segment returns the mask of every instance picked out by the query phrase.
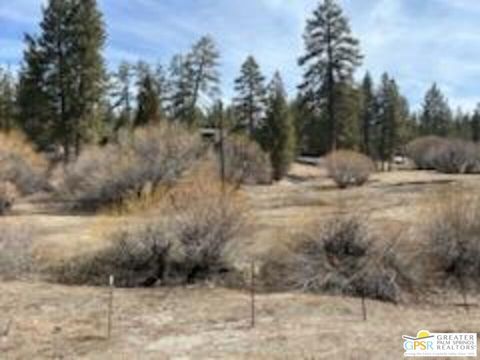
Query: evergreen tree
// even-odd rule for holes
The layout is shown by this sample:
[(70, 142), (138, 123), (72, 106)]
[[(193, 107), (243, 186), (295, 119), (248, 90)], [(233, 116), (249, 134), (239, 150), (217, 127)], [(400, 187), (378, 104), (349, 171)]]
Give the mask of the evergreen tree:
[(268, 104), (264, 123), (259, 131), (259, 141), (263, 149), (270, 154), (271, 161), (273, 169), (273, 175), (275, 180), (280, 180), (286, 175), (293, 160), (295, 155), (295, 130), (286, 98), (286, 94), (280, 74), (276, 72), (269, 86)]
[(342, 83), (351, 84), (354, 70), (360, 65), (362, 58), (360, 52), (358, 40), (352, 36), (350, 27), (347, 19), (344, 15), (342, 10), (335, 0), (323, 0), (313, 14), (312, 18), (308, 20), (304, 37), (306, 53), (299, 61), (300, 65), (305, 67), (304, 80), (300, 86), (301, 90), (317, 110), (325, 107), (326, 111), (325, 115), (329, 126), (330, 140), (330, 148), (334, 150), (337, 148), (341, 118), (335, 111), (336, 96), (339, 92), (337, 85)]
[(203, 99), (209, 101), (214, 101), (220, 93), (219, 82), (220, 84), (220, 76), (218, 70), (220, 55), (212, 38), (208, 36), (203, 37), (193, 46), (191, 51), (188, 55), (188, 62), (187, 62), (189, 77), (191, 81), (190, 85), (192, 93), (187, 122), (192, 125), (195, 121), (196, 111), (199, 105), (199, 100)]
[(137, 110), (134, 123), (134, 127), (143, 126), (152, 123), (156, 123), (160, 121), (162, 116), (158, 93), (154, 77), (148, 66), (144, 65), (140, 68), (139, 75), (139, 79), (137, 101)]
[(472, 117), (471, 120), (471, 132), (472, 136), (471, 137), (472, 141), (476, 142), (480, 142), (480, 104), (479, 104), (474, 112)]
[(388, 74), (383, 74), (377, 96), (378, 108), (376, 127), (376, 156), (384, 163), (389, 163), (394, 155), (400, 144), (399, 132), (403, 121), (402, 114), (404, 110), (401, 106), (404, 106), (402, 97), (400, 96), (398, 88), (395, 81), (388, 76)]
[(249, 56), (243, 64), (241, 68), (241, 74), (235, 81), (235, 87), (236, 95), (234, 102), (238, 119), (241, 127), (247, 129), (250, 136), (254, 137), (256, 129), (260, 126), (260, 122), (263, 116), (265, 108), (266, 92), (264, 83), (265, 79), (263, 75), (261, 74), (259, 66), (253, 56)]
[[(98, 114), (105, 86), (105, 72), (101, 53), (105, 40), (104, 25), (95, 0), (49, 0), (43, 11), (43, 18), (40, 25), (41, 32), (38, 38), (28, 37), (20, 81), (19, 100), (22, 122), (29, 132), (41, 131), (34, 140), (45, 141), (51, 144), (62, 144), (65, 151), (65, 160), (69, 160), (72, 149), (78, 155), (82, 144), (94, 140), (99, 124), (95, 122), (102, 117)], [(34, 94), (41, 101), (33, 106), (26, 96)], [(32, 121), (46, 121), (45, 114), (50, 115), (50, 124), (32, 124)], [(34, 106), (40, 112), (41, 116), (32, 115)]]
[[(361, 107), (361, 92), (351, 84), (347, 83), (337, 83), (334, 88), (334, 94), (335, 100), (333, 109), (338, 119), (342, 119), (337, 124), (337, 137), (336, 144), (338, 148), (347, 149), (358, 151), (361, 145), (360, 119)], [(323, 112), (324, 116), (328, 116), (328, 112)]]
[(159, 111), (162, 116), (166, 115), (167, 110), (167, 106), (168, 98), (170, 91), (170, 85), (167, 76), (166, 72), (162, 64), (157, 64), (154, 75), (154, 82), (158, 98), (159, 106)]
[(447, 136), (452, 122), (452, 113), (447, 101), (442, 93), (435, 83), (426, 93), (420, 118), (420, 127), (423, 135), (428, 135)]
[(0, 66), (0, 131), (10, 131), (15, 126), (15, 122), (17, 114), (16, 107), (16, 99), (15, 95), (16, 91), (16, 85), (12, 73), (8, 70), (3, 70)]
[(126, 127), (131, 127), (133, 120), (133, 111), (132, 100), (134, 96), (133, 91), (133, 87), (134, 67), (129, 63), (124, 61), (120, 63), (117, 71), (113, 75), (114, 85), (113, 83), (114, 90), (112, 94), (113, 99), (115, 99), (112, 108), (118, 109), (118, 119), (115, 126), (115, 131), (117, 131), (121, 128)]
[(169, 69), (169, 83), (168, 88), (169, 92), (168, 101), (168, 110), (169, 116), (172, 120), (177, 121), (188, 122), (191, 117), (190, 112), (193, 95), (193, 90), (192, 86), (193, 80), (189, 58), (182, 55), (175, 55), (171, 61)]
[(362, 87), (362, 104), (360, 120), (361, 120), (361, 132), (362, 136), (361, 149), (366, 155), (370, 155), (372, 146), (371, 141), (371, 137), (372, 129), (375, 123), (376, 109), (376, 101), (374, 88), (373, 81), (369, 73), (367, 72), (363, 80)]
[(453, 118), (451, 126), (449, 130), (448, 135), (452, 137), (467, 140), (472, 140), (472, 129), (470, 115), (466, 113), (459, 107), (458, 107)]
[(17, 101), (19, 112), (19, 124), (29, 138), (35, 142), (41, 150), (54, 143), (55, 144), (59, 138), (56, 130), (59, 126), (58, 122), (60, 119), (52, 101), (45, 89), (46, 87), (46, 73), (48, 66), (44, 59), (44, 55), (36, 39), (27, 35), (25, 38), (26, 49), (24, 52), (24, 58), (20, 73)]
[(72, 0), (71, 19), (72, 33), (70, 34), (73, 51), (72, 63), (74, 67), (73, 80), (76, 94), (68, 94), (71, 98), (73, 112), (72, 116), (75, 141), (75, 156), (79, 156), (82, 145), (99, 139), (102, 115), (100, 111), (106, 86), (106, 72), (102, 53), (106, 38), (105, 25), (96, 0)]

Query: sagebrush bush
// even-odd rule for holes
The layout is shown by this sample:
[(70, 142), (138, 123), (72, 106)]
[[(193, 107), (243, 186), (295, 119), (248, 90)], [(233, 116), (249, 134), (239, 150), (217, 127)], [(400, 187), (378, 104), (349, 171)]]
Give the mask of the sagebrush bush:
[(80, 257), (69, 259), (62, 263), (46, 268), (55, 281), (66, 284), (86, 284), (99, 286), (108, 284), (109, 275), (114, 275), (116, 285), (122, 287), (141, 287), (150, 286), (163, 279), (165, 268), (169, 259), (170, 244), (167, 237), (168, 233), (164, 227), (154, 224), (126, 228), (114, 233), (106, 247), (97, 253), (87, 254)]
[(17, 132), (3, 133), (0, 132), (0, 182), (9, 182), (15, 185), (20, 193), (27, 195), (40, 191), (50, 189), (46, 177), (47, 161), (35, 151), (33, 147), (25, 138), (22, 134)]
[[(439, 281), (436, 285), (452, 285), (456, 286), (473, 285), (478, 288), (480, 283), (480, 195), (473, 193), (459, 190), (442, 192), (436, 200), (429, 199), (428, 218), (421, 226), (423, 243), (422, 258), (421, 262), (433, 268), (434, 276), (425, 280), (429, 281), (435, 279)], [(433, 274), (430, 272), (422, 271), (423, 274)]]
[(226, 252), (234, 245), (235, 240), (244, 236), (248, 229), (248, 213), (246, 203), (241, 193), (229, 187), (223, 189), (218, 180), (211, 178), (206, 174), (189, 181), (174, 189), (170, 196), (170, 210), (171, 215), (170, 227), (179, 246), (180, 254), (179, 268), (185, 275), (187, 282), (193, 282), (198, 279), (203, 279), (211, 275), (228, 271), (230, 265), (226, 260)]
[(4, 182), (0, 183), (0, 216), (5, 215), (10, 212), (14, 204), (17, 197), (17, 191), (15, 185), (9, 182)]
[(205, 147), (199, 135), (193, 133), (179, 126), (165, 124), (139, 129), (130, 137), (122, 139), (117, 143), (110, 144), (104, 147), (93, 147), (83, 152), (78, 160), (66, 168), (62, 189), (65, 194), (84, 208), (97, 209), (114, 205), (119, 205), (126, 200), (142, 196), (143, 193), (153, 191), (160, 185), (171, 186), (202, 157), (205, 151)]
[(31, 232), (27, 225), (12, 225), (0, 222), (0, 280), (12, 280), (20, 278), (26, 275), (32, 268), (33, 263), (32, 248), (32, 241)]
[(446, 140), (443, 138), (436, 136), (424, 136), (416, 139), (407, 144), (406, 149), (406, 154), (414, 163), (417, 168), (421, 170), (430, 170), (435, 169), (435, 164), (436, 154), (439, 148), (443, 145)]
[(361, 296), (386, 301), (397, 302), (400, 298), (403, 281), (408, 282), (408, 277), (403, 270), (403, 266), (396, 256), (393, 248), (386, 247), (382, 249), (378, 246), (364, 221), (357, 217), (341, 216), (315, 227), (301, 235), (289, 250), (279, 257), (271, 256), (265, 263), (261, 272), (261, 278), (267, 289), (276, 290), (298, 290), (308, 292), (319, 293), (323, 292), (353, 296)]
[(269, 155), (265, 153), (257, 143), (243, 136), (231, 136), (226, 139), (224, 144), (225, 158), (225, 172), (227, 180), (233, 184), (246, 184), (250, 185), (259, 184), (270, 184), (272, 181), (273, 172), (270, 160)]
[(433, 150), (434, 156), (433, 162), (436, 170), (444, 173), (459, 174), (468, 174), (480, 172), (480, 147), (475, 143), (457, 139), (450, 139), (444, 141), (442, 144)]
[(71, 284), (88, 284), (97, 285), (106, 284), (109, 274), (115, 275), (117, 285), (128, 287), (144, 287), (159, 284), (186, 284), (211, 278), (231, 270), (231, 266), (227, 260), (228, 251), (234, 243), (246, 230), (247, 219), (244, 205), (238, 194), (226, 188), (224, 193), (218, 182), (198, 179), (183, 182), (172, 190), (159, 206), (159, 214), (145, 224), (132, 226), (125, 230), (113, 232), (108, 248), (100, 252), (74, 259), (48, 269), (54, 280)]
[(326, 160), (326, 163), (328, 174), (335, 182), (339, 188), (346, 188), (352, 186), (360, 186), (366, 183), (375, 168), (374, 164), (370, 158), (362, 154), (351, 151), (342, 150), (333, 153), (328, 156)]

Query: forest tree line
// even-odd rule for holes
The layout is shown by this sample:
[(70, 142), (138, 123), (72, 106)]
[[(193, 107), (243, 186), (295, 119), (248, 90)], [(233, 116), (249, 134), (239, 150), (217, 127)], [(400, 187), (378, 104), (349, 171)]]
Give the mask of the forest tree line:
[(218, 127), (220, 122), (229, 132), (243, 134), (257, 142), (270, 154), (277, 178), (281, 178), (296, 154), (322, 155), (337, 149), (350, 149), (362, 152), (377, 160), (387, 161), (402, 150), (405, 144), (418, 136), (433, 135), (462, 138), (478, 142), (480, 138), (480, 106), (472, 113), (451, 109), (446, 98), (435, 83), (427, 91), (420, 110), (413, 113), (395, 78), (386, 73), (374, 80), (368, 71), (360, 82), (355, 77), (364, 57), (359, 41), (351, 31), (348, 19), (336, 0), (321, 0), (307, 21), (304, 36), (305, 49), (298, 62), (303, 71), (303, 78), (294, 97), (289, 99), (279, 70), (268, 80), (253, 54), (246, 57), (235, 83), (233, 99), (226, 105), (222, 101), (220, 68), (221, 54), (212, 36), (202, 36), (186, 53), (176, 55), (167, 63), (150, 64), (142, 61), (134, 64), (123, 61), (116, 69), (107, 69), (104, 51), (107, 34), (103, 16), (95, 0), (49, 0), (43, 9), (39, 33), (25, 35), (25, 45), (22, 64), (17, 74), (0, 67), (0, 130), (22, 129), (41, 151), (57, 145), (63, 148), (65, 161), (76, 159), (85, 145), (115, 141), (119, 133), (150, 124), (166, 121), (182, 123), (189, 127)]

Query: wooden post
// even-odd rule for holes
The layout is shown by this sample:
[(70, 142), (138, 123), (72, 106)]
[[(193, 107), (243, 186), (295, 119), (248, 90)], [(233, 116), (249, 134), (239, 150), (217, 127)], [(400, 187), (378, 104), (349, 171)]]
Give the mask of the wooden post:
[(108, 307), (107, 328), (107, 338), (109, 339), (111, 338), (112, 326), (113, 305), (114, 295), (114, 280), (115, 280), (113, 275), (110, 275), (109, 280), (109, 296)]
[(367, 314), (366, 299), (365, 294), (362, 292), (361, 302), (362, 306), (363, 321), (367, 321)]
[(461, 292), (463, 300), (463, 307), (464, 307), (466, 312), (469, 313), (469, 309), (468, 298), (465, 284), (462, 278), (460, 281)]
[(225, 150), (224, 146), (225, 141), (224, 136), (224, 127), (223, 106), (221, 102), (219, 104), (219, 110), (220, 114), (219, 125), (220, 137), (219, 141), (220, 149), (219, 148), (220, 156), (220, 172), (222, 189), (222, 193), (226, 192), (225, 191), (226, 174), (225, 157)]
[(255, 263), (252, 259), (251, 266), (251, 328), (255, 328), (256, 317), (255, 310), (256, 312), (255, 303)]

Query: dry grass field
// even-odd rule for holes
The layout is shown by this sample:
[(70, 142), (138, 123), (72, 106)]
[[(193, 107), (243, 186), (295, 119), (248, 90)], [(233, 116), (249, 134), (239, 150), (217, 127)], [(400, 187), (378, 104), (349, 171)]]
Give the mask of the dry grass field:
[[(367, 300), (368, 320), (363, 322), (360, 299), (287, 293), (256, 295), (257, 321), (254, 329), (250, 329), (250, 296), (248, 292), (226, 289), (207, 284), (200, 286), (153, 289), (115, 289), (112, 336), (107, 338), (107, 312), (109, 293), (108, 288), (69, 287), (47, 283), (35, 278), (26, 280), (0, 283), (0, 359), (356, 359), (399, 359), (403, 357), (401, 336), (423, 329), (438, 332), (478, 332), (480, 309), (473, 307), (469, 313), (453, 304), (461, 301), (455, 293), (427, 303), (395, 305)], [(434, 195), (463, 187), (480, 191), (480, 177), (471, 175), (445, 175), (432, 172), (398, 171), (376, 174), (366, 186), (338, 191), (322, 168), (296, 164), (287, 179), (272, 186), (253, 186), (246, 189), (254, 222), (251, 236), (239, 245), (238, 262), (248, 264), (250, 259), (268, 255), (273, 249), (292, 241), (293, 235), (314, 219), (325, 219), (339, 212), (366, 214), (378, 228), (407, 229), (428, 217), (427, 205)], [(96, 216), (62, 212), (63, 205), (43, 196), (36, 195), (19, 203), (13, 214), (0, 220), (29, 227), (34, 235), (35, 254), (38, 258), (56, 261), (103, 247), (106, 230), (120, 226), (129, 219), (104, 215)], [(414, 248), (418, 239), (406, 237), (404, 246)], [(480, 304), (480, 298), (471, 297), (471, 302)]]

